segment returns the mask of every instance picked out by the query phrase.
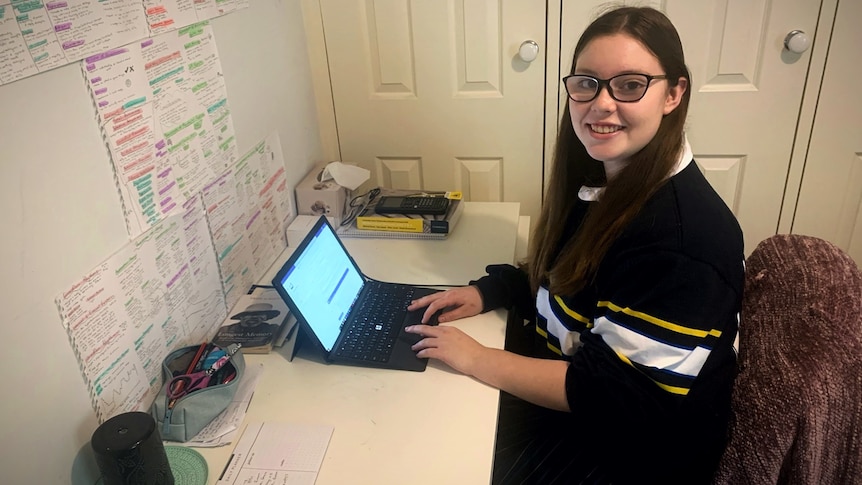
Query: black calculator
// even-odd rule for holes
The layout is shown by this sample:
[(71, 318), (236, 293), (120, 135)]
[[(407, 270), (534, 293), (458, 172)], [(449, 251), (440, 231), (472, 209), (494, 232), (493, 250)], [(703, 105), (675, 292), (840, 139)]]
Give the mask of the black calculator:
[(424, 196), (383, 196), (378, 202), (375, 207), (375, 212), (379, 214), (406, 214), (429, 215), (442, 215), (446, 213), (449, 205), (449, 199), (444, 197)]

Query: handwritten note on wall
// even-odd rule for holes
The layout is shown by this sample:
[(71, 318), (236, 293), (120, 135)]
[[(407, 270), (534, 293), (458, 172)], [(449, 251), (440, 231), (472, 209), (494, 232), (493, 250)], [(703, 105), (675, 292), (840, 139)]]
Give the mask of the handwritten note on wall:
[(147, 410), (162, 384), (161, 362), (175, 348), (210, 340), (236, 299), (262, 276), (286, 246), (285, 227), (296, 216), (278, 135), (274, 133), (239, 156), (222, 69), (209, 19), (249, 5), (247, 0), (99, 0), (0, 0), (0, 85), (78, 60), (94, 105), (95, 117), (107, 145), (131, 241), (55, 298), (59, 312), (100, 422), (124, 411)]
[(222, 70), (212, 30), (206, 21), (88, 57), (82, 64), (105, 139), (109, 148), (129, 233), (133, 238), (145, 231), (177, 206), (200, 191), (204, 184), (218, 176), (238, 158), (237, 148)]
[(148, 409), (162, 383), (161, 362), (169, 352), (177, 348), (210, 340), (237, 298), (262, 276), (286, 246), (285, 227), (295, 216), (291, 188), (287, 186), (281, 147), (276, 133), (256, 145), (194, 196), (73, 284), (56, 298), (60, 316), (76, 355), (97, 416), (101, 422), (121, 412)]
[(133, 241), (95, 268), (57, 297), (56, 302), (100, 421), (122, 412), (135, 410), (146, 411), (161, 386), (161, 363), (169, 351), (180, 346), (198, 343), (209, 336), (226, 314), (223, 291), (201, 198), (188, 200), (183, 210), (162, 221), (146, 234)]
[(288, 186), (280, 144), (277, 135), (273, 134), (250, 150), (222, 175), (205, 186), (202, 192), (214, 246), (222, 276), (226, 302), (229, 308), (266, 272), (276, 258), (287, 246), (285, 232), (287, 225), (297, 215), (293, 203), (292, 188)]
[(0, 0), (0, 86), (77, 61), (89, 56), (142, 39), (148, 36), (174, 30), (202, 21), (214, 18), (248, 6), (248, 0), (165, 0), (161, 1), (99, 0)]

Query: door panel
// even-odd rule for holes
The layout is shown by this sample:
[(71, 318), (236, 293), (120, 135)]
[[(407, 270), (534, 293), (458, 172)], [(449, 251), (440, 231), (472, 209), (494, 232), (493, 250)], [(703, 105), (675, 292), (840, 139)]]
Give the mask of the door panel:
[(859, 135), (859, 128), (862, 123), (862, 96), (858, 96), (858, 81), (862, 75), (859, 59), (860, 34), (857, 24), (862, 15), (862, 2), (840, 1), (838, 8), (821, 88), (792, 229), (793, 233), (812, 235), (829, 240), (849, 253), (862, 266), (862, 139)]
[[(814, 37), (820, 2), (804, 1), (772, 2), (764, 0), (719, 0), (711, 2), (687, 2), (676, 0), (668, 2), (668, 15), (679, 26), (693, 80), (694, 88), (688, 122), (690, 139), (695, 155), (708, 177), (719, 189), (728, 188), (725, 200), (737, 215), (744, 232), (746, 252), (750, 252), (762, 240), (776, 232), (809, 61), (809, 54), (795, 55), (783, 48), (783, 39), (792, 29), (802, 29)], [(722, 170), (714, 172), (709, 169), (716, 160), (723, 160)], [(731, 179), (718, 184), (722, 178)]]
[[(537, 216), (541, 198), (544, 107), (544, 52), (545, 7), (529, 0), (393, 0), (321, 0), (320, 4), (330, 72), (331, 86), (342, 160), (356, 162), (372, 171), (372, 180), (366, 185), (423, 190), (461, 190), (468, 201), (520, 201), (522, 214)], [(540, 44), (540, 57), (529, 64), (517, 57), (519, 45), (529, 38)]]

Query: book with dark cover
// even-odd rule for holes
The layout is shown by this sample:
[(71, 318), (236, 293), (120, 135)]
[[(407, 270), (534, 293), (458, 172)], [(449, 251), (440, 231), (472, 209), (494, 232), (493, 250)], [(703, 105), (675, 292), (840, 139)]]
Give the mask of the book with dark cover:
[(240, 342), (243, 353), (267, 353), (271, 351), (279, 331), (288, 321), (289, 311), (287, 306), (272, 286), (253, 285), (247, 294), (242, 295), (212, 339), (212, 343), (221, 347)]

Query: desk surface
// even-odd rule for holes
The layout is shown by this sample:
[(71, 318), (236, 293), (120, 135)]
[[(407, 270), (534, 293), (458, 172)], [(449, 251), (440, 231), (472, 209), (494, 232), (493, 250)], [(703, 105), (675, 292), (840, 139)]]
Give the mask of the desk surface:
[[(489, 483), (492, 464), (499, 391), (471, 378), (464, 376), (433, 360), (423, 373), (330, 365), (326, 364), (305, 345), (292, 362), (279, 352), (263, 355), (245, 355), (247, 365), (264, 364), (264, 369), (243, 425), (253, 421), (274, 421), (331, 425), (335, 428), (316, 484), (396, 484)], [(342, 239), (352, 256), (367, 275), (380, 280), (418, 284), (463, 284), (483, 274), (486, 265), (513, 261), (520, 205), (514, 203), (468, 203), (456, 229), (446, 240), (402, 240)], [(502, 348), (505, 334), (505, 313), (499, 310), (460, 321), (457, 325), (484, 345)], [(235, 445), (212, 449), (198, 449), (208, 462), (210, 485), (216, 482)], [(263, 281), (269, 281), (290, 253), (290, 248), (279, 259)]]

